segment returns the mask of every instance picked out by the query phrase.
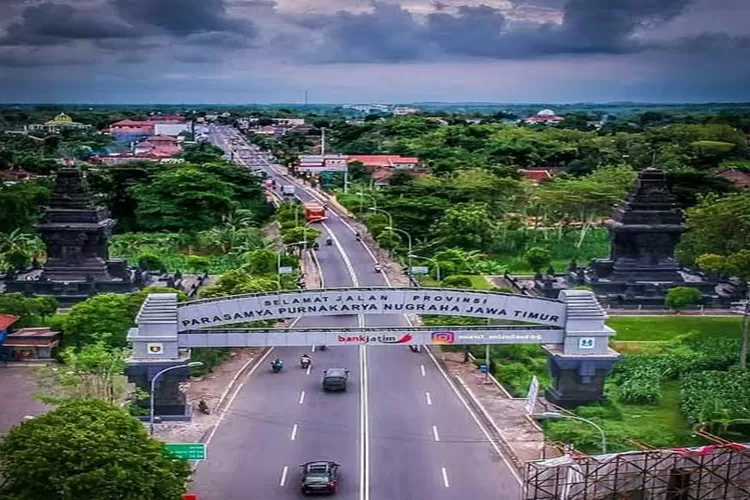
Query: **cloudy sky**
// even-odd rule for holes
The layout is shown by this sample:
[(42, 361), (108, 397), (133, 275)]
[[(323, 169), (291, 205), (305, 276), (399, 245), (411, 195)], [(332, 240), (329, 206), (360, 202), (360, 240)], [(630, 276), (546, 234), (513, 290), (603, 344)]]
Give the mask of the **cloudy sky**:
[(178, 0), (0, 0), (0, 102), (150, 103), (238, 103), (301, 102), (306, 89), (312, 103), (448, 101), (543, 102), (615, 101), (626, 100), (662, 102), (750, 101), (750, 0)]

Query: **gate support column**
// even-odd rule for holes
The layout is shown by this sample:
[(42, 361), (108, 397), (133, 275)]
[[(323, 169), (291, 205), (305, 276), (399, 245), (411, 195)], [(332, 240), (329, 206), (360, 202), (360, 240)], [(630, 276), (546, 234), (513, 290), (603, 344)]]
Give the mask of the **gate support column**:
[(549, 356), (548, 365), (553, 385), (545, 391), (547, 400), (562, 407), (571, 408), (586, 404), (599, 402), (605, 399), (604, 386), (607, 377), (620, 357), (619, 353), (610, 348), (608, 344), (609, 338), (615, 335), (614, 330), (604, 324), (607, 316), (593, 292), (582, 290), (562, 290), (558, 298), (566, 304), (566, 320), (563, 344), (542, 346)]
[[(127, 339), (132, 343), (132, 356), (127, 360), (128, 364), (126, 371), (129, 381), (135, 384), (141, 391), (149, 393), (151, 389), (151, 382), (156, 374), (166, 368), (187, 363), (190, 357), (189, 350), (179, 350), (177, 310), (177, 294), (171, 293), (149, 294), (136, 317), (137, 326), (129, 331)], [(155, 414), (161, 421), (189, 420), (191, 416), (191, 409), (186, 400), (185, 394), (180, 391), (180, 384), (188, 380), (190, 368), (171, 370), (158, 378), (153, 395)], [(149, 401), (139, 402), (147, 411)], [(147, 415), (141, 419), (148, 420)]]

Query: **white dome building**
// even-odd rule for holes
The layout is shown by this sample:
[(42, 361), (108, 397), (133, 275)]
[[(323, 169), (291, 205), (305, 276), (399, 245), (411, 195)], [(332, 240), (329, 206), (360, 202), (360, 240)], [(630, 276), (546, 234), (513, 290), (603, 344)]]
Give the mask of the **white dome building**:
[(525, 123), (530, 124), (554, 124), (562, 122), (564, 118), (557, 116), (553, 110), (549, 109), (543, 109), (536, 114), (532, 116), (525, 119)]

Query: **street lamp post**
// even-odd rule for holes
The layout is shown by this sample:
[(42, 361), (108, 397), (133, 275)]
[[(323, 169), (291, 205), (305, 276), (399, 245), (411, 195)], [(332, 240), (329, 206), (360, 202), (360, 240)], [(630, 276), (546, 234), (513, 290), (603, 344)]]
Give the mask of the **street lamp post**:
[(153, 436), (154, 429), (155, 409), (155, 400), (154, 395), (156, 382), (160, 376), (169, 371), (180, 368), (190, 368), (204, 365), (203, 362), (196, 361), (181, 365), (177, 365), (166, 368), (157, 373), (151, 380), (150, 405), (150, 416), (149, 423), (150, 421), (149, 429), (150, 435)]
[(601, 445), (602, 454), (606, 454), (607, 446), (606, 435), (601, 427), (595, 423), (587, 419), (578, 416), (566, 414), (558, 412), (544, 412), (533, 416), (544, 419), (556, 419), (560, 418), (580, 421), (588, 424), (595, 428), (599, 433), (601, 437)]
[(396, 232), (402, 233), (407, 236), (408, 248), (408, 252), (407, 256), (408, 258), (408, 262), (409, 274), (411, 274), (411, 269), (412, 257), (411, 259), (412, 251), (412, 240), (411, 235), (407, 232), (403, 230), (390, 226), (389, 226), (384, 229)]
[(436, 259), (417, 255), (413, 254), (410, 254), (409, 257), (412, 258), (416, 258), (425, 260), (431, 262), (435, 265), (436, 269), (436, 277), (438, 282), (440, 282), (441, 275), (439, 263)]
[(388, 224), (389, 227), (393, 227), (393, 221), (392, 217), (389, 212), (388, 212), (384, 210), (373, 207), (371, 207), (370, 210), (375, 212), (379, 212), (385, 214), (388, 218), (389, 223)]

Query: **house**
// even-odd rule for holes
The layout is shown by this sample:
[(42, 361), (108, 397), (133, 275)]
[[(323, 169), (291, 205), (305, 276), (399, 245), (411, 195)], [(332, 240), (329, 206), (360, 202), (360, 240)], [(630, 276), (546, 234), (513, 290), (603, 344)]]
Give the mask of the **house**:
[(154, 115), (151, 115), (145, 120), (154, 124), (167, 124), (165, 125), (173, 124), (185, 124), (187, 120), (184, 116), (180, 115), (165, 115), (158, 114)]
[(716, 177), (723, 178), (731, 182), (737, 187), (744, 189), (750, 187), (750, 173), (736, 168), (731, 167), (729, 168), (723, 169), (713, 175)]
[(181, 151), (177, 137), (162, 135), (154, 135), (135, 145), (133, 152), (136, 155), (150, 155), (155, 158), (168, 158), (175, 155)]
[(60, 332), (55, 331), (47, 327), (35, 327), (33, 328), (23, 328), (13, 332), (8, 332), (4, 334), (3, 339), (0, 343), (0, 359), (11, 361), (44, 361), (53, 359), (57, 347), (59, 347), (61, 336)]
[(369, 170), (373, 170), (379, 168), (386, 168), (396, 170), (412, 170), (417, 169), (421, 159), (414, 157), (403, 157), (399, 155), (348, 155), (347, 163), (360, 162)]
[(123, 142), (140, 141), (154, 134), (154, 123), (147, 121), (121, 120), (110, 125), (106, 132), (113, 136), (116, 142)]
[(531, 167), (526, 169), (519, 169), (520, 172), (525, 180), (529, 181), (534, 184), (537, 184), (548, 179), (550, 179), (556, 174), (562, 171), (564, 169), (557, 167)]
[(556, 124), (564, 121), (564, 118), (557, 116), (553, 110), (549, 109), (545, 109), (540, 111), (535, 115), (532, 116), (525, 119), (524, 122), (528, 124)]
[(0, 170), (0, 183), (7, 184), (12, 184), (22, 182), (39, 178), (41, 176), (35, 175), (20, 168), (13, 168), (5, 170)]
[(57, 133), (63, 129), (78, 129), (83, 130), (91, 128), (91, 125), (74, 122), (66, 113), (61, 113), (43, 124), (32, 124), (25, 127), (24, 130), (35, 131), (43, 131), (51, 133)]

